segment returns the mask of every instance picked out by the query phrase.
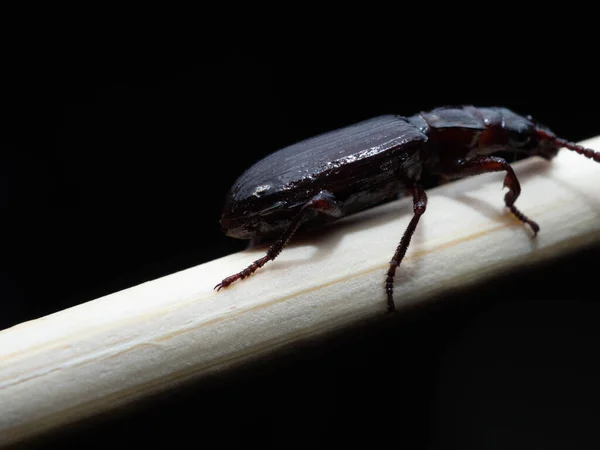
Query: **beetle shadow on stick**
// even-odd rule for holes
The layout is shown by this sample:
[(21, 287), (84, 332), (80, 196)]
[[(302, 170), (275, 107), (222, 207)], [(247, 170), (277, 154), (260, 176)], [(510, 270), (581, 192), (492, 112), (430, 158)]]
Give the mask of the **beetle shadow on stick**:
[[(533, 230), (527, 225), (516, 218), (504, 204), (504, 199), (507, 189), (503, 188), (504, 172), (492, 174), (483, 174), (479, 176), (494, 175), (487, 183), (495, 183), (497, 178), (498, 188), (497, 198), (482, 199), (469, 195), (479, 184), (478, 176), (468, 176), (445, 185), (441, 195), (459, 202), (480, 213), (495, 222), (510, 227), (521, 227), (524, 233), (530, 237), (531, 250), (535, 250), (538, 246), (538, 240), (534, 239)], [(548, 162), (540, 158), (535, 158), (515, 170), (519, 182), (523, 185), (531, 178), (548, 177), (552, 167)], [(522, 193), (526, 190), (526, 186), (522, 189)], [(519, 207), (518, 199), (515, 206)], [(525, 209), (524, 214), (529, 216)], [(535, 216), (530, 219), (536, 220)]]
[[(497, 208), (492, 206), (493, 198), (489, 202), (469, 195), (472, 176), (466, 179), (460, 180), (449, 189), (444, 192), (445, 195), (479, 211), (487, 217), (493, 220), (501, 223), (521, 225), (531, 234), (531, 230), (512, 215), (504, 205), (504, 193), (508, 190), (502, 189), (501, 195), (499, 192), (499, 198), (504, 208)], [(537, 158), (528, 162), (527, 164), (517, 168), (516, 174), (522, 185), (521, 196), (528, 191), (526, 183), (530, 178), (534, 178), (538, 179), (543, 178), (557, 185), (562, 189), (568, 190), (582, 200), (591, 208), (596, 210), (600, 210), (600, 203), (597, 199), (560, 177), (551, 175), (553, 167), (552, 163)], [(531, 239), (532, 250), (538, 247), (538, 239)], [(498, 181), (500, 186), (502, 186), (503, 174), (499, 172)], [(528, 215), (528, 210), (523, 210), (524, 215)], [(536, 216), (530, 216), (531, 220), (536, 220)], [(519, 207), (519, 201), (517, 198), (516, 206)], [(543, 232), (543, 224), (540, 224), (541, 228), (541, 232)]]
[(596, 210), (600, 212), (600, 202), (597, 197), (591, 196), (588, 191), (584, 191), (579, 188), (571, 183), (567, 180), (561, 179), (560, 180), (550, 178), (554, 181), (559, 184), (562, 189), (567, 190), (572, 193), (578, 198), (585, 202), (590, 208)]
[[(381, 261), (385, 266), (384, 277), (397, 248), (400, 243), (410, 221), (414, 216), (412, 195), (407, 191), (401, 191), (396, 200), (378, 207), (361, 212), (355, 216), (350, 216), (345, 219), (351, 227), (360, 227), (362, 222), (368, 223), (370, 227), (378, 227), (394, 221), (398, 225), (396, 231), (391, 237), (390, 247), (381, 256)], [(424, 241), (423, 226), (423, 222), (426, 220), (427, 212), (421, 218), (419, 224), (416, 228), (413, 234), (405, 256), (401, 263), (398, 267), (394, 279), (394, 285), (399, 286), (403, 279), (409, 278), (420, 271), (421, 258), (413, 258), (413, 255), (421, 249)], [(410, 261), (409, 265), (406, 261)]]
[[(597, 198), (590, 195), (588, 191), (583, 191), (568, 181), (559, 176), (553, 176), (554, 163), (546, 161), (540, 158), (532, 157), (526, 164), (521, 166), (516, 170), (516, 174), (522, 186), (521, 196), (527, 192), (526, 182), (531, 178), (544, 178), (560, 186), (561, 189), (567, 190), (572, 193), (577, 194), (576, 196), (586, 202), (589, 207), (600, 210), (600, 203)], [(484, 203), (467, 195), (470, 189), (467, 185), (457, 185), (457, 189), (451, 192), (456, 194), (451, 196), (457, 200), (468, 199), (466, 203), (472, 204), (477, 203), (478, 208), (481, 206), (482, 211), (488, 207)], [(502, 185), (503, 175), (499, 173), (499, 181), (501, 187)], [(488, 215), (496, 220), (497, 216)], [(501, 191), (506, 193), (506, 188)], [(518, 207), (518, 199), (515, 205)], [(501, 197), (503, 201), (504, 193)], [(535, 220), (535, 216), (531, 219)], [(528, 212), (524, 211), (525, 215)]]
[[(349, 234), (361, 229), (380, 226), (390, 221), (412, 216), (412, 203), (400, 205), (394, 204), (386, 204), (355, 214), (344, 217), (321, 226), (300, 230), (294, 234), (288, 244), (283, 249), (281, 254), (285, 254), (287, 250), (297, 247), (309, 246), (317, 250), (309, 256), (282, 260), (278, 258), (268, 264), (273, 266), (273, 270), (283, 269), (305, 263), (310, 263), (314, 261), (328, 258), (340, 243), (341, 240)], [(405, 225), (398, 228), (397, 239), (390, 248), (388, 254), (382, 255), (382, 262), (387, 263), (391, 258), (405, 230)], [(274, 240), (251, 242), (248, 247), (249, 250), (266, 252)], [(417, 248), (422, 237), (418, 226), (413, 239), (410, 248)]]
[[(310, 263), (316, 260), (327, 258), (339, 243), (343, 236), (339, 229), (339, 224), (334, 222), (318, 228), (297, 231), (283, 249), (280, 255), (287, 255), (291, 249), (299, 247), (314, 247), (317, 251), (307, 256), (291, 259), (282, 259), (281, 256), (270, 262), (265, 266), (272, 270), (284, 269), (306, 263)], [(252, 240), (246, 249), (266, 253), (276, 239), (268, 240)]]
[[(318, 250), (311, 258), (326, 257), (339, 243), (342, 238), (357, 231), (368, 228), (376, 228), (392, 222), (398, 222), (397, 233), (393, 235), (389, 247), (381, 256), (381, 264), (385, 266), (385, 272), (413, 215), (413, 208), (412, 197), (402, 192), (396, 200), (405, 199), (404, 203), (393, 201), (347, 216), (324, 227), (315, 229), (298, 239), (298, 245), (303, 244), (317, 246)], [(400, 265), (396, 273), (395, 282), (399, 283), (402, 278), (411, 276), (419, 270), (420, 258), (415, 258), (408, 267), (405, 262)], [(414, 251), (419, 249), (423, 241), (422, 227), (417, 226), (410, 243), (405, 259), (410, 260)], [(360, 254), (356, 254), (356, 261), (360, 258)], [(352, 260), (347, 262), (352, 265)]]
[[(538, 245), (538, 240), (534, 238), (533, 232), (529, 226), (517, 219), (503, 204), (498, 208), (492, 207), (490, 203), (466, 194), (459, 194), (451, 198), (470, 207), (496, 222), (510, 226), (523, 228), (525, 234), (529, 234), (531, 250), (537, 249)], [(534, 216), (531, 220), (535, 220)]]
[[(455, 194), (459, 195), (469, 193), (481, 182), (477, 181), (483, 176), (492, 176), (496, 177), (499, 186), (501, 189), (506, 172), (496, 172), (494, 173), (486, 173), (478, 175), (472, 175), (463, 177), (444, 184), (444, 188), (447, 194)], [(520, 166), (514, 171), (521, 185), (531, 178), (537, 178), (541, 176), (548, 176), (552, 169), (552, 164), (540, 158), (532, 158), (521, 162), (526, 164)], [(501, 190), (506, 193), (506, 188)]]

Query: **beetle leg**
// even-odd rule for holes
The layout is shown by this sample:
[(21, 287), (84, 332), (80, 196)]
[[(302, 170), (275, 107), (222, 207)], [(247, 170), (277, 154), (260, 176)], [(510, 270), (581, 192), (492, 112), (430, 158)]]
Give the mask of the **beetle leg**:
[(422, 186), (418, 185), (412, 186), (413, 206), (414, 215), (406, 229), (399, 244), (391, 261), (386, 280), (386, 287), (388, 306), (388, 312), (395, 312), (395, 307), (393, 297), (393, 282), (396, 270), (402, 261), (408, 248), (412, 236), (416, 228), (420, 218), (426, 212), (427, 200), (427, 196)]
[(243, 279), (249, 276), (268, 262), (274, 260), (279, 254), (298, 228), (309, 211), (314, 211), (335, 217), (342, 217), (342, 211), (333, 194), (328, 191), (321, 191), (316, 196), (303, 205), (298, 213), (293, 219), (288, 227), (276, 241), (271, 246), (267, 251), (265, 256), (257, 260), (240, 272), (224, 279), (214, 287), (218, 290), (228, 286), (239, 279)]
[(506, 175), (504, 181), (504, 186), (509, 189), (505, 196), (505, 203), (508, 208), (520, 221), (529, 225), (534, 232), (534, 238), (539, 230), (539, 226), (535, 221), (531, 220), (517, 209), (514, 204), (520, 194), (521, 190), (520, 184), (514, 171), (508, 162), (501, 158), (492, 156), (482, 156), (458, 163), (456, 168), (456, 172), (450, 175), (463, 176), (480, 174), (489, 172), (506, 171)]

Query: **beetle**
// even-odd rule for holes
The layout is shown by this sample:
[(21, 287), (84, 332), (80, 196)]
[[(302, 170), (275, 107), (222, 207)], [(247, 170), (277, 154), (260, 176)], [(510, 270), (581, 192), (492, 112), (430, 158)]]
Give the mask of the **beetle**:
[(397, 198), (405, 190), (413, 197), (413, 215), (390, 262), (385, 281), (388, 313), (395, 311), (393, 296), (393, 281), (397, 268), (403, 260), (417, 225), (427, 206), (427, 196), (421, 182), (425, 173), (451, 179), (489, 172), (505, 171), (504, 187), (509, 188), (504, 198), (506, 206), (517, 219), (532, 228), (534, 238), (540, 229), (538, 224), (522, 213), (515, 205), (521, 191), (520, 184), (510, 164), (505, 159), (492, 155), (500, 151), (522, 152), (528, 156), (538, 155), (550, 161), (564, 147), (600, 163), (600, 153), (560, 138), (530, 116), (522, 116), (504, 107), (478, 107), (467, 105), (442, 107), (407, 117), (396, 115), (383, 115), (301, 141), (273, 153), (253, 165), (239, 177), (227, 195), (220, 222), (222, 231), (232, 238), (247, 239), (265, 238), (274, 240), (265, 255), (241, 271), (225, 278), (214, 287), (218, 290), (247, 277), (277, 257), (297, 230), (330, 222)]

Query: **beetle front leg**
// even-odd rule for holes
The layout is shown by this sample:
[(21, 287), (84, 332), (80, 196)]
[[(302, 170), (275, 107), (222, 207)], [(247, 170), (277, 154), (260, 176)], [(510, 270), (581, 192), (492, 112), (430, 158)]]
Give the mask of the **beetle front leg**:
[(513, 169), (508, 162), (498, 157), (488, 156), (486, 157), (477, 157), (470, 160), (461, 162), (457, 164), (455, 172), (446, 175), (457, 177), (480, 174), (489, 172), (506, 171), (506, 175), (504, 181), (504, 186), (509, 189), (505, 196), (505, 204), (509, 209), (520, 221), (529, 225), (532, 229), (535, 237), (540, 229), (538, 224), (535, 221), (531, 220), (517, 209), (514, 204), (521, 191), (520, 183)]
[(267, 251), (265, 256), (255, 261), (243, 270), (224, 279), (214, 287), (219, 290), (228, 286), (239, 279), (243, 279), (249, 276), (268, 262), (276, 258), (299, 227), (307, 213), (314, 211), (335, 217), (342, 217), (342, 211), (333, 194), (328, 191), (321, 191), (306, 203), (302, 207), (298, 213), (293, 219), (288, 227), (282, 234), (270, 247)]
[(402, 261), (408, 248), (412, 236), (415, 230), (421, 216), (425, 213), (427, 204), (427, 196), (423, 188), (419, 184), (412, 187), (413, 203), (413, 207), (414, 215), (406, 229), (391, 261), (386, 280), (386, 288), (388, 307), (388, 313), (395, 312), (395, 305), (393, 299), (393, 283), (396, 270)]

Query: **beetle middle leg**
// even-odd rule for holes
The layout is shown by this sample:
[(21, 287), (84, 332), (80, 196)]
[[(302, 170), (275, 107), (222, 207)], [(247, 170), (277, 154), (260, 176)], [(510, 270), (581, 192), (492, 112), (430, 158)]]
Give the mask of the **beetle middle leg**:
[(510, 164), (502, 158), (491, 156), (484, 157), (480, 156), (457, 164), (456, 171), (447, 175), (458, 177), (485, 173), (489, 172), (506, 171), (506, 175), (504, 181), (504, 186), (509, 189), (505, 196), (505, 204), (509, 209), (520, 221), (529, 225), (536, 236), (539, 230), (539, 225), (534, 221), (530, 219), (526, 216), (513, 205), (520, 194), (521, 190), (520, 184), (516, 175)]
[(395, 305), (393, 299), (393, 283), (396, 270), (402, 261), (408, 248), (412, 236), (416, 228), (420, 218), (426, 212), (427, 200), (427, 196), (421, 185), (415, 185), (412, 187), (413, 203), (413, 208), (414, 214), (402, 237), (400, 242), (392, 259), (388, 271), (386, 281), (386, 288), (388, 307), (390, 313), (395, 311)]
[(335, 217), (341, 217), (343, 213), (333, 194), (328, 191), (321, 191), (302, 206), (300, 210), (282, 234), (270, 247), (267, 251), (265, 256), (255, 261), (243, 270), (224, 279), (214, 287), (218, 290), (228, 286), (239, 279), (243, 279), (249, 276), (268, 262), (274, 260), (279, 254), (296, 231), (305, 217), (309, 212), (314, 211)]

